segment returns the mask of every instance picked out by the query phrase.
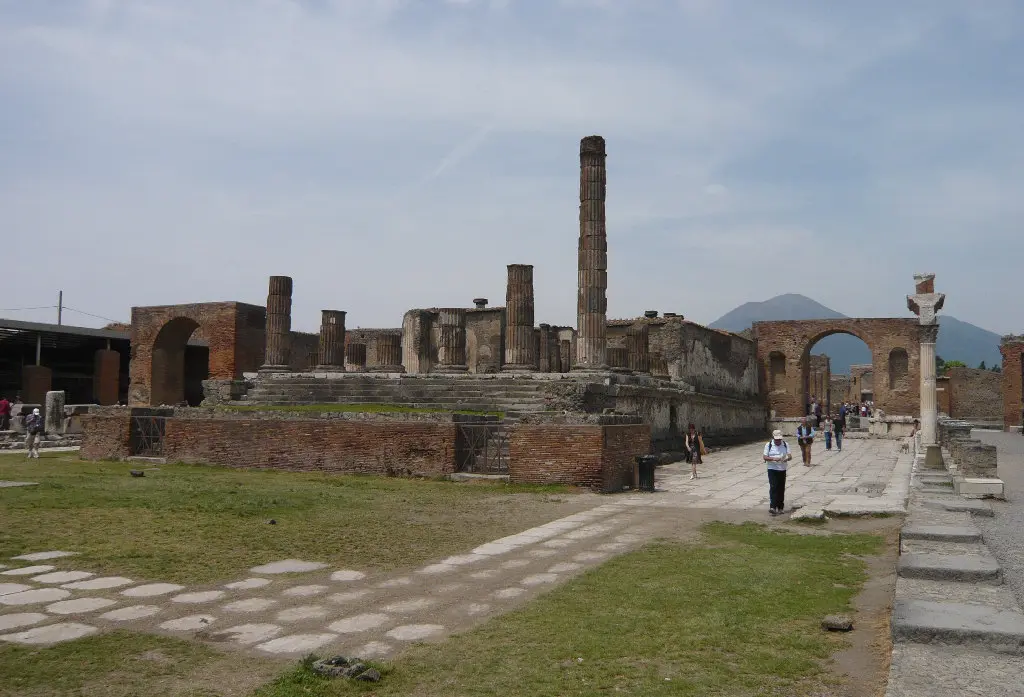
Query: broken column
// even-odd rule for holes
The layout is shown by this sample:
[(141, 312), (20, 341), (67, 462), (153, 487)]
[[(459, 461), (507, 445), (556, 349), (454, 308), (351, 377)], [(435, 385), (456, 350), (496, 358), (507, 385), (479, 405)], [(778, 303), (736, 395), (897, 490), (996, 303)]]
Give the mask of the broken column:
[(580, 141), (580, 190), (578, 264), (578, 302), (576, 359), (573, 370), (602, 370), (608, 368), (606, 327), (607, 317), (607, 245), (605, 207), (606, 190), (605, 141), (601, 136), (587, 136)]
[(376, 353), (377, 365), (372, 369), (376, 372), (401, 373), (405, 371), (402, 365), (402, 338), (400, 334), (395, 333), (379, 334), (376, 344)]
[(365, 343), (354, 342), (348, 344), (345, 348), (345, 364), (347, 372), (365, 372), (367, 368), (367, 347)]
[(636, 373), (650, 373), (649, 328), (646, 323), (637, 323), (627, 329), (626, 338), (627, 361), (629, 370)]
[(606, 347), (606, 355), (608, 367), (616, 371), (624, 371), (628, 370), (628, 355), (626, 347)]
[(293, 279), (286, 276), (270, 276), (267, 303), (265, 360), (261, 370), (285, 371), (289, 369), (291, 311)]
[(65, 391), (48, 391), (45, 396), (44, 415), (44, 427), (45, 433), (57, 435), (64, 433), (64, 421)]
[(552, 372), (552, 358), (551, 325), (544, 323), (539, 325), (539, 340), (538, 363), (540, 372)]
[(569, 372), (572, 365), (572, 342), (568, 339), (563, 339), (558, 342), (559, 347), (560, 367), (560, 372)]
[(462, 308), (447, 308), (439, 310), (438, 317), (439, 339), (437, 355), (438, 360), (434, 371), (443, 373), (450, 372), (458, 373), (467, 371), (466, 358), (466, 311)]
[(322, 310), (322, 319), (319, 338), (319, 349), (317, 370), (324, 371), (343, 371), (345, 366), (345, 339), (346, 329), (345, 324), (346, 312), (335, 310)]
[(934, 273), (915, 275), (915, 295), (907, 296), (908, 308), (919, 317), (920, 335), (920, 372), (921, 444), (926, 453), (925, 467), (942, 468), (941, 449), (936, 439), (937, 419), (936, 371), (936, 343), (939, 327), (936, 315), (944, 303), (945, 295), (934, 291)]
[(506, 324), (504, 370), (515, 371), (534, 371), (537, 358), (535, 351), (534, 316), (533, 265), (512, 264), (507, 266), (507, 284), (505, 320)]

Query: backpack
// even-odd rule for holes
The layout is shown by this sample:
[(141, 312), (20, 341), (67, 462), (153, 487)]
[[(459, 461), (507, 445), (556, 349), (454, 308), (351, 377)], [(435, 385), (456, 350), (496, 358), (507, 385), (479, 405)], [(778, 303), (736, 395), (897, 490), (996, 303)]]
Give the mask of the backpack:
[(34, 414), (27, 417), (26, 422), (28, 432), (33, 435), (39, 435), (42, 431), (42, 417)]

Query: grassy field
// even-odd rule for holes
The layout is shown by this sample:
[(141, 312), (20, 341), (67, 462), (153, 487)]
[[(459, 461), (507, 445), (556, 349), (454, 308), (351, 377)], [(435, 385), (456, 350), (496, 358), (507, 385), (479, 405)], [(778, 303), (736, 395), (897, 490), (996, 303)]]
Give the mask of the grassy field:
[(79, 461), (71, 454), (45, 454), (39, 460), (0, 455), (0, 479), (40, 482), (40, 486), (0, 489), (3, 523), (0, 527), (0, 557), (54, 549), (81, 552), (73, 561), (74, 567), (153, 580), (201, 583), (233, 578), (254, 565), (288, 557), (324, 561), (359, 569), (386, 570), (419, 565), (578, 510), (566, 489), (399, 479), (370, 476), (343, 476), (261, 471), (242, 471), (207, 466), (163, 465), (136, 479), (127, 472), (139, 464)]
[[(589, 696), (596, 694), (805, 697), (819, 696), (834, 679), (827, 672), (826, 661), (845, 641), (819, 629), (821, 616), (846, 609), (866, 577), (862, 556), (880, 553), (884, 539), (873, 535), (825, 535), (770, 532), (759, 525), (706, 525), (702, 545), (662, 541), (616, 559), (543, 596), (525, 608), (493, 619), (475, 630), (439, 643), (415, 645), (385, 667), (383, 683), (372, 685), (322, 679), (301, 666), (292, 668), (258, 688), (251, 682), (274, 668), (260, 661), (232, 661), (249, 679), (241, 682), (225, 670), (219, 685), (213, 677), (223, 666), (224, 657), (206, 648), (161, 638), (106, 634), (43, 650), (0, 646), (0, 695), (106, 695), (192, 696), (253, 694), (257, 697), (334, 697), (350, 695), (554, 697)], [(164, 658), (153, 666), (153, 651)]]
[(216, 408), (228, 411), (276, 411), (322, 413), (424, 413), (449, 413), (503, 416), (504, 412), (496, 411), (486, 411), (451, 409), (421, 408), (404, 405), (363, 403), (357, 404), (324, 403), (320, 404), (308, 404), (271, 406), (251, 405), (223, 405)]

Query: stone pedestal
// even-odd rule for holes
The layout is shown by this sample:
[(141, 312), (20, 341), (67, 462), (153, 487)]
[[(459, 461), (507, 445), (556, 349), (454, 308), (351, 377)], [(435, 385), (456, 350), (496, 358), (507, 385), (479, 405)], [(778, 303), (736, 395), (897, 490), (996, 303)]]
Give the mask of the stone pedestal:
[(645, 324), (637, 324), (627, 329), (626, 344), (628, 368), (635, 373), (649, 373), (651, 369), (650, 364), (649, 341), (649, 327)]
[(503, 370), (520, 371), (533, 371), (538, 358), (535, 349), (533, 271), (533, 265), (512, 264), (507, 266), (507, 273), (505, 354)]
[(349, 372), (365, 372), (367, 369), (367, 347), (365, 343), (349, 343), (345, 349), (345, 356), (346, 370)]
[(60, 435), (64, 433), (65, 417), (64, 419), (65, 391), (49, 391), (45, 394), (44, 417), (45, 424), (44, 429), (47, 434)]
[(118, 351), (107, 349), (99, 349), (94, 356), (93, 391), (93, 398), (99, 404), (103, 406), (118, 404), (119, 395), (119, 384), (121, 357)]
[(322, 310), (322, 319), (319, 338), (319, 346), (317, 364), (317, 370), (327, 372), (344, 371), (345, 359), (346, 312), (335, 310)]
[(383, 334), (378, 337), (376, 345), (376, 357), (377, 365), (372, 369), (377, 372), (400, 373), (404, 372), (404, 368), (401, 363), (402, 359), (402, 338), (400, 334)]
[(292, 279), (286, 276), (270, 276), (267, 302), (265, 360), (261, 370), (288, 371), (289, 366), (291, 335), (290, 337), (292, 290), (293, 286)]
[(461, 308), (448, 308), (439, 310), (438, 318), (439, 336), (439, 342), (437, 356), (438, 360), (433, 372), (448, 373), (462, 373), (467, 371), (466, 358), (466, 311)]
[(52, 372), (50, 368), (38, 365), (25, 365), (22, 369), (22, 382), (21, 393), (23, 403), (32, 404), (42, 404), (52, 384)]
[(578, 261), (578, 299), (576, 359), (573, 370), (600, 370), (608, 368), (607, 347), (607, 244), (605, 207), (606, 191), (605, 140), (599, 136), (587, 136), (580, 141), (580, 191)]

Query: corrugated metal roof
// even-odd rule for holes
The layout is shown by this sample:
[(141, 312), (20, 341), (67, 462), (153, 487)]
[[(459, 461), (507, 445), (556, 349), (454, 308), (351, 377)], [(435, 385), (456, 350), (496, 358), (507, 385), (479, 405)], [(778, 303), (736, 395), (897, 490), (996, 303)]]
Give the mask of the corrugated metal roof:
[[(65, 345), (75, 339), (92, 338), (126, 341), (130, 341), (130, 332), (123, 331), (33, 322), (0, 318), (0, 340), (15, 340), (23, 336), (25, 341), (30, 341), (34, 346), (37, 333), (43, 336), (44, 346), (54, 346), (59, 342)], [(207, 342), (192, 338), (187, 343), (192, 346), (207, 346)]]

